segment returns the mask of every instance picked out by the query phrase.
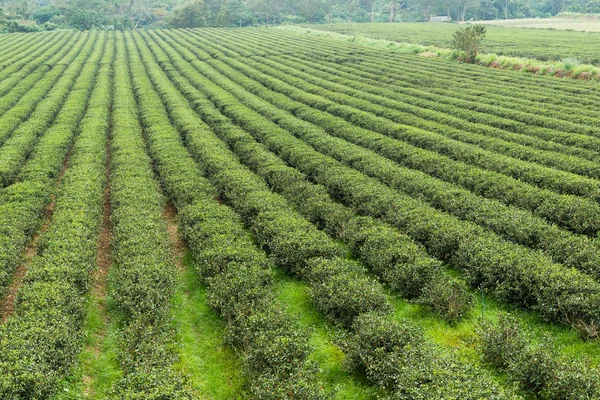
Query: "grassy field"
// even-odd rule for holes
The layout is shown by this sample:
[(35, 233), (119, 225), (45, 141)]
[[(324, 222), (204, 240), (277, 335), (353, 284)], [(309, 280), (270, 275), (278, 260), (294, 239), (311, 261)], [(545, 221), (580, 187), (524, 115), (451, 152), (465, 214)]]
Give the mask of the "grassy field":
[(568, 30), (588, 32), (600, 32), (600, 15), (594, 14), (583, 14), (563, 13), (551, 18), (532, 18), (508, 20), (496, 20), (477, 22), (485, 24), (515, 28), (532, 28), (545, 29)]
[(480, 67), (280, 28), (165, 30), (126, 32), (58, 32), (0, 37), (0, 398), (75, 399), (482, 399), (600, 399), (600, 132), (597, 105), (600, 88), (597, 82), (568, 80)]
[[(534, 29), (511, 29), (513, 21), (490, 21), (490, 25), (503, 25), (507, 27), (495, 26), (488, 26), (484, 45), (483, 52), (525, 58), (535, 58), (543, 61), (552, 60), (560, 60), (566, 58), (574, 58), (584, 64), (600, 64), (600, 34), (595, 32), (584, 32), (560, 30)], [(452, 35), (461, 25), (450, 23), (399, 23), (349, 24), (334, 24), (306, 25), (317, 30), (331, 31), (348, 35), (365, 37), (425, 45), (431, 45), (443, 48), (451, 47)], [(543, 24), (553, 24), (554, 19), (543, 19)], [(515, 20), (516, 26), (520, 26), (522, 20)], [(571, 23), (580, 24), (571, 20)]]

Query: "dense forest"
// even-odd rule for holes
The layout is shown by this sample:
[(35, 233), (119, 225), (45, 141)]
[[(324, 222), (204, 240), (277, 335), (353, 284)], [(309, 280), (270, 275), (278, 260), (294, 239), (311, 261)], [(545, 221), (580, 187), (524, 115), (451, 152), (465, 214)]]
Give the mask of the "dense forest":
[(376, 0), (194, 0), (190, 1), (182, 0), (0, 0), (0, 31), (6, 32), (52, 30), (59, 28), (92, 29), (136, 29), (142, 27), (215, 27), (272, 25), (290, 23), (379, 22), (427, 21), (432, 15), (450, 16), (453, 20), (469, 20), (548, 17), (567, 11), (590, 13), (600, 12), (600, 0)]

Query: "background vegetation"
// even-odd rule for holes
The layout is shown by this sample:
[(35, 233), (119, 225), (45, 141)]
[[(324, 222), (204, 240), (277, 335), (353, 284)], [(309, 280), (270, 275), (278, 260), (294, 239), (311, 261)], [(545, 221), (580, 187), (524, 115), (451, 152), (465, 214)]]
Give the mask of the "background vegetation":
[(141, 27), (218, 27), (272, 25), (294, 23), (373, 22), (411, 22), (428, 21), (432, 16), (441, 15), (460, 21), (550, 17), (566, 11), (589, 13), (600, 12), (600, 0), (375, 0), (134, 0), (0, 0), (0, 32), (31, 32), (61, 28), (90, 29), (133, 29)]

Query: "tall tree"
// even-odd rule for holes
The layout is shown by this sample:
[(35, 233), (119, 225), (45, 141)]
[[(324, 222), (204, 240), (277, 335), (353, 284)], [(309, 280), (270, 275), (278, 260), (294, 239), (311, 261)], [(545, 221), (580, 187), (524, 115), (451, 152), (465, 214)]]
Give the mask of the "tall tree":
[(196, 28), (205, 26), (206, 22), (205, 14), (206, 15), (203, 1), (199, 0), (194, 0), (180, 7), (176, 8), (171, 19), (171, 26), (179, 28)]
[(292, 10), (292, 16), (294, 15), (294, 11), (297, 9), (300, 16), (301, 16), (311, 23), (318, 22), (322, 19), (322, 17), (325, 13), (325, 2), (322, 0), (305, 0), (300, 2), (292, 0), (289, 9)]

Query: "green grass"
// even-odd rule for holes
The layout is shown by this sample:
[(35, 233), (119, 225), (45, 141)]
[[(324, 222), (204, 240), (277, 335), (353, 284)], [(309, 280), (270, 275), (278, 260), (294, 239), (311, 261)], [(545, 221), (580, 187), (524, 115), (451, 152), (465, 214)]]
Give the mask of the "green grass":
[(342, 331), (329, 324), (324, 318), (312, 305), (309, 293), (309, 287), (305, 284), (286, 276), (281, 271), (277, 271), (276, 285), (279, 299), (287, 306), (288, 312), (296, 318), (302, 326), (312, 326), (312, 333), (310, 342), (314, 349), (311, 355), (311, 359), (318, 363), (320, 370), (319, 376), (327, 391), (334, 392), (334, 399), (355, 400), (365, 400), (377, 398), (377, 391), (367, 383), (363, 377), (355, 376), (344, 369), (344, 355), (342, 351), (336, 344), (336, 339), (343, 335)]
[[(110, 320), (106, 326), (102, 310), (111, 310), (111, 298), (103, 298), (96, 296), (90, 296), (86, 318), (83, 330), (85, 336), (84, 349), (80, 354), (78, 365), (65, 384), (63, 391), (56, 394), (55, 399), (105, 399), (112, 385), (123, 376), (117, 360), (116, 347), (118, 328), (116, 320)], [(87, 386), (90, 391), (85, 390), (84, 377), (89, 379)]]
[[(479, 296), (467, 316), (459, 323), (455, 325), (449, 325), (442, 319), (422, 306), (391, 296), (390, 299), (395, 307), (395, 314), (398, 319), (408, 319), (418, 324), (425, 329), (426, 334), (435, 342), (447, 348), (452, 349), (472, 360), (481, 359), (476, 345), (477, 339), (477, 330), (480, 324), (482, 314), (480, 297)], [(520, 321), (522, 325), (530, 334), (533, 342), (539, 341), (546, 335), (552, 337), (559, 353), (565, 356), (581, 359), (588, 359), (593, 366), (600, 365), (600, 343), (596, 341), (587, 341), (581, 338), (578, 332), (569, 327), (546, 322), (538, 315), (534, 313), (515, 309), (485, 296), (484, 319), (491, 321), (497, 321), (499, 316), (502, 312), (509, 312)]]
[(180, 362), (177, 367), (190, 377), (192, 385), (199, 397), (207, 399), (234, 399), (243, 398), (243, 390), (244, 382), (242, 362), (232, 349), (226, 346), (224, 339), (226, 331), (225, 324), (220, 318), (206, 303), (206, 287), (201, 283), (189, 253), (184, 260), (185, 269), (182, 274), (181, 284), (173, 299), (173, 310), (176, 328), (180, 336), (181, 347)]

